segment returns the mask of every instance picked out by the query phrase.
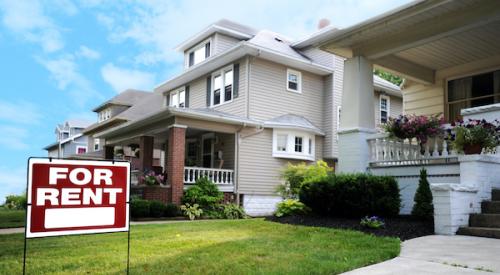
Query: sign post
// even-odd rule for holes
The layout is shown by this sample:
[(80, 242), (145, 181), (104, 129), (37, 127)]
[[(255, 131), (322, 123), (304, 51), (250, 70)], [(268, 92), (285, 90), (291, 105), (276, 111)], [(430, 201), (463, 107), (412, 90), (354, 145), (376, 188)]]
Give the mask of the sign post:
[(123, 161), (95, 161), (69, 160), (45, 158), (29, 158), (28, 165), (27, 210), (25, 237), (25, 244), (23, 266), (23, 275), (25, 271), (26, 251), (26, 239), (53, 236), (118, 232), (128, 232), (127, 273), (129, 266), (130, 240), (129, 222), (130, 163)]

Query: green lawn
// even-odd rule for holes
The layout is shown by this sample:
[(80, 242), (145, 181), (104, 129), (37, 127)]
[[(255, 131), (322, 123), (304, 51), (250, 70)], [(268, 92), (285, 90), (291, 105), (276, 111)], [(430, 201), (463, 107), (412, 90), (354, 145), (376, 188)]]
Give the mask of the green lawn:
[[(389, 259), (399, 254), (400, 244), (399, 239), (375, 237), (358, 232), (320, 228), (297, 226), (268, 222), (260, 219), (248, 220), (223, 220), (184, 222), (150, 225), (137, 225), (131, 227), (131, 274), (308, 274), (328, 274), (337, 273)], [(126, 267), (127, 233), (122, 233), (94, 235), (57, 237), (28, 240), (27, 274), (122, 274)], [(0, 274), (20, 274), (22, 265), (23, 241), (23, 234), (0, 235)]]
[(25, 222), (25, 211), (23, 210), (11, 210), (0, 207), (0, 228), (2, 228), (23, 227)]

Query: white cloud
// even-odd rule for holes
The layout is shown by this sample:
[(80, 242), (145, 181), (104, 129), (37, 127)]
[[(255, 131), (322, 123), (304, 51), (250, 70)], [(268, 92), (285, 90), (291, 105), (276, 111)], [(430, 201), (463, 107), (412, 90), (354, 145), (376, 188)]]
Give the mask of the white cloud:
[(55, 25), (49, 17), (44, 14), (43, 7), (39, 1), (14, 1), (4, 0), (0, 2), (0, 8), (3, 12), (3, 22), (6, 27), (26, 40), (40, 45), (45, 52), (54, 52), (60, 50), (65, 46), (61, 36), (59, 28)]
[(0, 146), (11, 149), (16, 150), (24, 150), (29, 148), (28, 144), (24, 141), (28, 136), (28, 132), (26, 129), (12, 126), (0, 125), (0, 133), (2, 133), (0, 136)]
[(37, 106), (32, 103), (24, 101), (9, 102), (0, 100), (0, 120), (4, 120), (6, 122), (12, 122), (26, 124), (34, 124), (38, 123), (42, 117), (38, 110)]
[(22, 194), (26, 189), (26, 168), (24, 167), (16, 168), (14, 169), (3, 166), (0, 166), (0, 204), (3, 204), (5, 200), (5, 196), (15, 194)]
[(89, 59), (99, 59), (101, 56), (99, 52), (95, 50), (91, 49), (86, 46), (82, 45), (79, 49), (76, 55), (82, 57)]
[(129, 88), (134, 89), (151, 90), (155, 84), (155, 78), (153, 74), (137, 70), (133, 70), (122, 68), (116, 66), (111, 63), (109, 63), (102, 67), (101, 72), (103, 78), (116, 92), (120, 93)]

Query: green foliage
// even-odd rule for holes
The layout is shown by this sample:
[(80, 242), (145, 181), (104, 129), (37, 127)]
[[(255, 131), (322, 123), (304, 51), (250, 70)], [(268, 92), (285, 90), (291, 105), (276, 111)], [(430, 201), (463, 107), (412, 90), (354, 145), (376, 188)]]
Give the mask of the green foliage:
[(190, 205), (197, 204), (204, 210), (214, 209), (223, 199), (223, 192), (219, 191), (216, 185), (206, 177), (202, 177), (196, 181), (195, 185), (186, 190), (182, 199), (183, 204), (189, 203)]
[(303, 203), (296, 199), (286, 199), (279, 203), (278, 202), (276, 213), (275, 211), (275, 216), (278, 217), (293, 215), (297, 215), (305, 214), (311, 210)]
[(22, 210), (26, 209), (27, 204), (27, 200), (25, 192), (24, 194), (20, 195), (10, 195), (6, 196), (5, 204), (4, 204), (7, 209)]
[(199, 205), (197, 204), (189, 205), (191, 204), (187, 203), (186, 204), (181, 206), (180, 208), (183, 212), (185, 216), (189, 217), (190, 220), (194, 220), (199, 217), (200, 217), (201, 214), (203, 214), (203, 210), (199, 208)]
[(377, 229), (381, 228), (385, 226), (385, 224), (379, 217), (375, 216), (370, 217), (366, 216), (365, 217), (361, 219), (360, 224), (361, 226), (372, 229)]
[(150, 208), (149, 206), (150, 204), (148, 200), (140, 199), (132, 199), (130, 203), (131, 213), (132, 217), (137, 218), (149, 217), (150, 215)]
[(283, 185), (278, 186), (277, 191), (283, 198), (297, 198), (302, 184), (309, 182), (322, 180), (327, 177), (329, 173), (333, 172), (333, 169), (328, 166), (326, 162), (322, 161), (317, 161), (315, 164), (309, 165), (302, 163), (295, 165), (289, 163), (282, 173), (282, 177), (285, 181)]
[(497, 121), (492, 122), (487, 122), (484, 120), (470, 120), (466, 122), (457, 122), (456, 127), (452, 130), (454, 130), (454, 134), (452, 137), (452, 144), (453, 148), (459, 152), (464, 152), (467, 146), (472, 146), (477, 145), (481, 148), (487, 151), (493, 151), (499, 143), (500, 135), (500, 123)]
[(420, 175), (419, 184), (414, 197), (414, 201), (415, 203), (412, 210), (411, 214), (416, 217), (420, 219), (429, 220), (433, 220), (433, 210), (434, 212), (433, 203), (433, 198), (427, 178), (427, 172), (425, 168), (420, 169)]
[(242, 219), (247, 218), (247, 216), (243, 208), (237, 204), (229, 203), (230, 204), (226, 204), (222, 205), (223, 211), (223, 215), (225, 219)]
[(403, 81), (403, 77), (402, 79), (401, 77), (388, 72), (384, 71), (380, 69), (375, 69), (374, 72), (374, 74), (396, 85), (400, 86)]
[(166, 206), (163, 202), (154, 200), (150, 201), (149, 202), (149, 211), (150, 217), (160, 217), (164, 216)]
[(337, 175), (333, 174), (323, 179), (307, 183), (303, 185), (300, 191), (300, 200), (318, 214), (333, 216), (350, 217), (361, 217), (369, 215), (374, 215), (388, 217), (398, 215), (401, 204), (400, 194), (397, 182), (393, 177), (387, 176), (376, 176), (368, 174), (358, 173), (353, 174), (343, 174)]
[(180, 216), (181, 212), (180, 213), (180, 209), (177, 205), (170, 203), (165, 205), (164, 216), (167, 217), (173, 217)]

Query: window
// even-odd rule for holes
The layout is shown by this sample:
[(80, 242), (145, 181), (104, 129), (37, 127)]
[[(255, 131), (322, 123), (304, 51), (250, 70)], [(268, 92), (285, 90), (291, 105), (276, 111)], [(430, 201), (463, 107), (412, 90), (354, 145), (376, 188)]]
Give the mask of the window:
[(187, 59), (188, 59), (187, 63), (187, 67), (190, 67), (199, 63), (210, 57), (211, 51), (211, 44), (210, 40), (208, 40), (198, 45), (191, 50), (187, 53)]
[(313, 161), (315, 157), (314, 149), (315, 147), (315, 135), (307, 132), (290, 130), (279, 129), (275, 129), (273, 132), (273, 157), (283, 158), (296, 159), (308, 160)]
[(446, 106), (447, 119), (450, 121), (461, 119), (461, 110), (468, 108), (500, 103), (500, 70), (491, 72), (448, 81), (447, 89)]
[(94, 151), (98, 151), (100, 146), (99, 145), (99, 139), (94, 139)]
[(85, 146), (77, 146), (76, 149), (76, 154), (82, 154), (86, 153), (87, 149), (87, 147)]
[(232, 65), (222, 70), (217, 72), (212, 75), (212, 83), (213, 83), (211, 99), (211, 105), (214, 106), (222, 104), (231, 101), (233, 97), (233, 69)]
[(186, 98), (185, 90), (186, 89), (182, 88), (169, 94), (170, 99), (169, 100), (170, 103), (169, 104), (170, 107), (177, 107), (184, 108), (185, 106), (185, 96)]
[(301, 74), (300, 72), (289, 69), (287, 71), (287, 90), (290, 91), (294, 92), (301, 93), (301, 86), (302, 82), (301, 78)]
[(379, 106), (380, 112), (380, 123), (382, 124), (387, 123), (390, 111), (390, 99), (389, 97), (384, 95), (380, 95), (380, 108)]
[(104, 110), (103, 109), (100, 113), (99, 111), (99, 122), (101, 122), (107, 120), (111, 118), (111, 109), (109, 108)]

